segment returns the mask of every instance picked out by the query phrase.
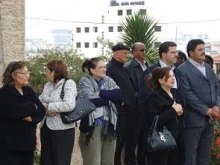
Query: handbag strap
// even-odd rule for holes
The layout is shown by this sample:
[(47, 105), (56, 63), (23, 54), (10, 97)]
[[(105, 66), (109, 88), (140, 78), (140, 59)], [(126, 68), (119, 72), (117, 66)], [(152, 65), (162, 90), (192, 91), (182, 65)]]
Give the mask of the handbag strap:
[(64, 89), (66, 82), (68, 79), (65, 79), (63, 84), (62, 87), (60, 95), (60, 99), (61, 97), (62, 101), (65, 95)]
[(149, 131), (148, 135), (151, 135), (153, 131), (153, 129), (156, 129), (157, 127), (157, 126), (159, 115), (156, 115), (153, 121)]

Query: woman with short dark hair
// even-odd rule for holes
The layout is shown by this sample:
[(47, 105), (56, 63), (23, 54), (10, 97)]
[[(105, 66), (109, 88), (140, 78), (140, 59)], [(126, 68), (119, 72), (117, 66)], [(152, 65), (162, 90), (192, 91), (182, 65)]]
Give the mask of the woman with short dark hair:
[(34, 92), (31, 88), (27, 86), (30, 77), (30, 73), (24, 61), (10, 62), (3, 73), (3, 78), (2, 82), (3, 86), (0, 90), (0, 106), (1, 104), (0, 113), (0, 165), (33, 165), (33, 157), (36, 145), (36, 125), (42, 120), (45, 113), (45, 109), (38, 98)]
[[(61, 119), (60, 114), (64, 112), (69, 112), (73, 110), (75, 106), (75, 102), (77, 93), (75, 82), (71, 79), (68, 78), (67, 65), (61, 60), (53, 60), (47, 63), (47, 71), (46, 73), (48, 81), (45, 85), (42, 93), (39, 97), (41, 101), (44, 105), (46, 109), (46, 115), (43, 120), (41, 124), (41, 154), (40, 165), (70, 165), (72, 152), (74, 143), (75, 131), (74, 127), (74, 123), (68, 124), (64, 124)], [(66, 81), (64, 88), (64, 97), (63, 100), (60, 96), (62, 87), (65, 81)]]

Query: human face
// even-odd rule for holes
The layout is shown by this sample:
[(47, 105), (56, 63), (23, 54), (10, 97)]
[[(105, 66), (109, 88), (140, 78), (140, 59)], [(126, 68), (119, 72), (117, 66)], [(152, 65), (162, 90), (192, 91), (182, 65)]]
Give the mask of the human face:
[(143, 62), (145, 59), (146, 53), (147, 49), (146, 51), (146, 46), (143, 44), (139, 44), (135, 45), (135, 48), (133, 52), (134, 58), (136, 58), (138, 61)]
[(21, 87), (27, 85), (30, 77), (30, 70), (29, 72), (26, 66), (24, 68), (15, 70), (12, 74), (12, 77), (16, 87)]
[(124, 63), (126, 62), (127, 57), (129, 53), (129, 51), (127, 50), (118, 50), (116, 53), (115, 51), (116, 55), (116, 59), (121, 62)]
[(169, 67), (173, 65), (177, 62), (177, 58), (178, 54), (176, 46), (172, 46), (174, 47), (169, 47), (167, 53), (162, 53), (162, 56), (163, 60)]
[(104, 61), (100, 61), (98, 63), (97, 61), (96, 67), (93, 69), (92, 67), (90, 71), (91, 71), (92, 75), (96, 80), (100, 80), (104, 78), (106, 75), (106, 65)]
[(54, 82), (54, 76), (55, 72), (54, 71), (50, 71), (48, 68), (46, 73), (47, 77), (47, 78), (49, 82)]
[(184, 57), (178, 55), (177, 58), (176, 66), (178, 66), (185, 62), (185, 61)]
[(198, 63), (202, 63), (205, 59), (205, 45), (204, 44), (200, 44), (198, 45), (197, 45), (194, 51), (190, 51), (189, 54), (190, 52), (190, 58), (196, 62)]
[(170, 69), (168, 78), (166, 81), (164, 76), (161, 80), (160, 78), (159, 81), (161, 85), (162, 88), (164, 89), (168, 89), (169, 90), (174, 87), (175, 82), (175, 78), (174, 74), (172, 70), (171, 71)]

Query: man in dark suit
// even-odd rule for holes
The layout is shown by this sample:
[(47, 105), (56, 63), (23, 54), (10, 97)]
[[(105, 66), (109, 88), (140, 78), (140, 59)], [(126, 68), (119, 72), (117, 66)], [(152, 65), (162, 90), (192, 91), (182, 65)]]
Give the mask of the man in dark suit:
[[(132, 48), (132, 52), (133, 58), (129, 61), (124, 66), (127, 70), (131, 81), (135, 91), (136, 108), (131, 112), (129, 125), (128, 132), (128, 138), (125, 144), (125, 161), (126, 165), (136, 165), (138, 161), (138, 165), (146, 165), (145, 161), (144, 148), (144, 111), (141, 110), (138, 106), (139, 86), (143, 72), (147, 69), (148, 65), (146, 61), (145, 62), (146, 52), (146, 47), (143, 43), (139, 42), (138, 42), (134, 44)], [(135, 152), (136, 150), (136, 145), (137, 147), (137, 159), (136, 156)]]
[(185, 131), (184, 129), (185, 151), (185, 165), (209, 165), (212, 143), (214, 131), (214, 119), (217, 114), (219, 114), (220, 98), (220, 88), (214, 73), (209, 65), (203, 62), (205, 58), (205, 44), (203, 40), (198, 39), (194, 39), (189, 41), (187, 45), (187, 52), (189, 59), (183, 64), (178, 67), (177, 70), (179, 74), (182, 86), (181, 91), (185, 97), (185, 103), (186, 103), (184, 111)]
[[(143, 72), (141, 81), (140, 85), (139, 102), (141, 105), (145, 104), (146, 100), (150, 93), (151, 93), (147, 87), (147, 76), (157, 67), (168, 67), (172, 68), (173, 71), (175, 68), (174, 64), (176, 63), (177, 59), (177, 45), (173, 42), (169, 41), (165, 41), (167, 42), (162, 43), (159, 48), (159, 53), (160, 59), (157, 63), (153, 65), (148, 68)], [(174, 86), (177, 87), (177, 84)]]
[[(145, 103), (148, 97), (151, 93), (150, 89), (147, 86), (147, 78), (150, 73), (157, 67), (170, 67), (174, 72), (176, 81), (175, 82), (174, 88), (180, 88), (181, 84), (179, 82), (179, 77), (177, 71), (176, 73), (176, 68), (174, 64), (176, 63), (177, 59), (178, 52), (177, 49), (177, 45), (173, 42), (169, 41), (165, 41), (167, 42), (162, 43), (159, 48), (159, 52), (160, 60), (155, 64), (151, 66), (144, 71), (140, 85), (139, 100), (139, 107), (144, 108), (145, 108)], [(171, 150), (168, 158), (168, 165), (181, 165), (179, 164), (183, 163), (183, 153), (184, 147), (181, 142), (181, 144), (178, 144), (179, 151), (175, 148), (176, 149)], [(181, 128), (182, 128), (180, 133), (179, 131), (179, 141), (181, 141), (182, 136), (181, 136), (183, 133), (183, 122), (179, 123)], [(150, 152), (147, 153), (147, 158), (151, 159), (149, 158), (152, 156)], [(148, 131), (150, 126), (146, 126), (146, 134)], [(152, 165), (151, 162), (148, 162), (148, 165)]]
[(115, 104), (118, 111), (118, 116), (116, 132), (117, 139), (116, 143), (115, 158), (114, 165), (121, 165), (121, 156), (125, 141), (127, 140), (128, 132), (129, 117), (131, 112), (135, 107), (135, 103), (134, 90), (128, 74), (127, 70), (123, 67), (126, 60), (129, 52), (129, 48), (126, 46), (122, 44), (118, 44), (112, 47), (113, 55), (112, 60), (108, 63), (107, 68), (107, 76), (111, 77), (116, 83), (120, 88), (121, 92), (121, 100), (119, 104)]

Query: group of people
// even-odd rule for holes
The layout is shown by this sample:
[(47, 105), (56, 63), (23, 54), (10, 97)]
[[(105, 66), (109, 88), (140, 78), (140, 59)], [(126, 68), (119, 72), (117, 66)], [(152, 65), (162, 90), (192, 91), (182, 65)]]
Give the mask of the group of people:
[[(46, 75), (48, 80), (39, 98), (28, 85), (30, 74), (24, 61), (12, 62), (5, 69), (2, 82), (3, 86), (0, 90), (0, 100), (1, 104), (0, 115), (0, 164), (9, 165), (33, 165), (33, 155), (36, 145), (36, 126), (40, 122), (41, 153), (40, 160), (40, 165), (70, 165), (75, 133), (74, 123), (64, 125), (59, 114), (72, 111), (76, 104), (77, 95), (89, 99), (96, 107), (92, 113), (80, 120), (80, 128), (79, 144), (81, 151), (84, 165), (169, 165), (209, 165), (214, 130), (215, 116), (219, 115), (220, 97), (220, 90), (219, 83), (215, 74), (205, 58), (205, 43), (199, 39), (193, 39), (188, 42), (187, 49), (188, 59), (183, 52), (177, 50), (177, 45), (173, 42), (168, 41), (161, 44), (159, 48), (159, 61), (150, 67), (145, 60), (147, 52), (145, 44), (138, 42), (134, 43), (131, 51), (133, 58), (127, 62), (127, 58), (130, 50), (126, 45), (118, 44), (112, 47), (113, 55), (107, 65), (101, 57), (95, 57), (85, 61), (82, 65), (82, 70), (88, 73), (79, 80), (78, 92), (75, 82), (68, 77), (67, 65), (61, 60), (52, 60), (47, 63)], [(154, 120), (159, 114), (158, 127), (166, 126), (174, 138), (177, 144), (175, 148), (160, 150), (149, 150), (147, 142), (148, 134)], [(62, 87), (65, 95), (61, 97)]]

